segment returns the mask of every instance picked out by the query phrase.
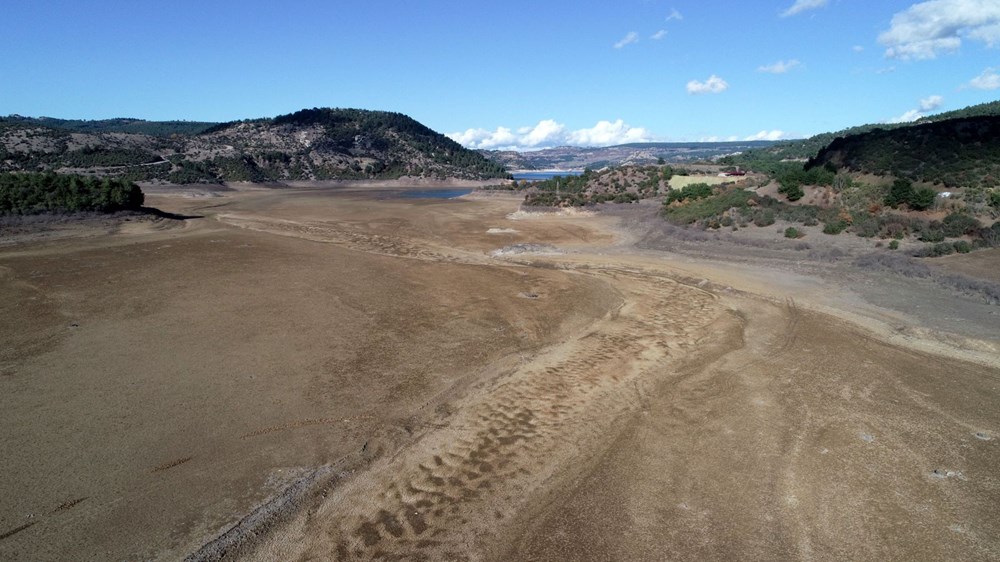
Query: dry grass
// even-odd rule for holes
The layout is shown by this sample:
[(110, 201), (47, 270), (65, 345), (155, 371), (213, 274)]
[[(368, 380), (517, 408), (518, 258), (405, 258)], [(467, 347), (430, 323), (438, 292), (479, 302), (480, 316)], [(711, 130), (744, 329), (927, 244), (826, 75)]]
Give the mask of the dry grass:
[(716, 185), (733, 182), (735, 178), (727, 177), (720, 177), (716, 175), (693, 175), (685, 176), (675, 175), (670, 178), (669, 185), (671, 189), (681, 189), (689, 185), (700, 183), (704, 183), (710, 185)]

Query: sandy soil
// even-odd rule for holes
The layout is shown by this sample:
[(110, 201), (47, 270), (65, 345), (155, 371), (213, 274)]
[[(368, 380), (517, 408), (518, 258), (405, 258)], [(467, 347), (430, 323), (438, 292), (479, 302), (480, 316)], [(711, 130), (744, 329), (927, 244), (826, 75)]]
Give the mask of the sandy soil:
[[(0, 251), (0, 396), (0, 471), (0, 558), (14, 560), (113, 559), (271, 560), (342, 559), (571, 560), (760, 559), (996, 559), (1000, 554), (1000, 355), (996, 308), (933, 284), (864, 270), (790, 247), (737, 246), (724, 241), (673, 242), (620, 215), (517, 213), (517, 201), (503, 197), (455, 200), (405, 200), (374, 197), (363, 188), (255, 189), (232, 186), (209, 194), (157, 192), (147, 203), (196, 219), (123, 221), (59, 229), (60, 235), (8, 237)], [(964, 273), (993, 272), (994, 253), (953, 260)]]

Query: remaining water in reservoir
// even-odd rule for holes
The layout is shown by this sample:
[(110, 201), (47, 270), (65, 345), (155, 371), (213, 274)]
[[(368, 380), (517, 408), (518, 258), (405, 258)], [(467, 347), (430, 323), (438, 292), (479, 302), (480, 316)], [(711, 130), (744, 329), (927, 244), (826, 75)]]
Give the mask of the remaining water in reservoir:
[(399, 194), (403, 198), (416, 198), (439, 199), (448, 199), (462, 196), (471, 193), (473, 189), (432, 189), (430, 190), (420, 190), (404, 191)]
[(557, 176), (577, 176), (582, 175), (583, 171), (526, 171), (522, 172), (516, 172), (512, 174), (515, 180), (540, 181), (550, 179)]

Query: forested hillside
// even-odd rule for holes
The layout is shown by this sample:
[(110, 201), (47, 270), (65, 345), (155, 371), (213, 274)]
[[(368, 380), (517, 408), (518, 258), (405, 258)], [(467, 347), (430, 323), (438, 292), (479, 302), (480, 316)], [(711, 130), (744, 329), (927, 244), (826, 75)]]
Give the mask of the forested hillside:
[(33, 118), (16, 116), (0, 117), (0, 124), (5, 122), (19, 124), (27, 126), (40, 126), (84, 133), (127, 133), (166, 137), (177, 135), (192, 135), (200, 133), (217, 124), (212, 122), (182, 121), (152, 121), (130, 118), (118, 118), (102, 120), (83, 120), (61, 119), (46, 117)]
[(962, 187), (993, 187), (1000, 183), (1000, 116), (981, 116), (936, 121), (908, 127), (889, 130), (877, 129), (866, 133), (835, 139), (806, 164), (806, 168), (823, 167), (869, 174), (884, 175), (951, 188)]

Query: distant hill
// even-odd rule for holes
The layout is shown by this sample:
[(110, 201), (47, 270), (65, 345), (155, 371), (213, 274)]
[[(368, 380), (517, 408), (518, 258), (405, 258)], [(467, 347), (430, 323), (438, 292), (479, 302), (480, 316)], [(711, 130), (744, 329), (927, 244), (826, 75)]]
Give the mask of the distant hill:
[(586, 168), (597, 169), (608, 166), (657, 164), (661, 160), (671, 163), (689, 163), (753, 149), (760, 149), (774, 145), (775, 141), (733, 141), (725, 142), (651, 143), (634, 143), (605, 147), (559, 147), (527, 152), (486, 150), (480, 151), (486, 157), (512, 170), (581, 170)]
[(399, 113), (353, 109), (314, 108), (272, 118), (215, 124), (178, 121), (158, 122), (124, 119), (81, 121), (11, 116), (0, 119), (0, 171), (50, 171), (118, 177), (133, 181), (167, 181), (175, 183), (350, 179), (388, 179), (406, 176), (475, 179), (504, 178), (508, 175), (504, 167)]
[(835, 139), (806, 164), (806, 169), (822, 166), (855, 172), (889, 176), (948, 187), (992, 187), (1000, 183), (1000, 116), (982, 115), (924, 122), (920, 124), (887, 130), (879, 129)]
[(33, 118), (14, 115), (6, 117), (0, 117), (0, 123), (16, 123), (26, 126), (38, 126), (84, 133), (129, 133), (165, 137), (176, 135), (195, 135), (219, 124), (214, 122), (176, 121), (152, 121), (130, 118), (118, 118), (102, 120), (72, 120), (43, 117)]

